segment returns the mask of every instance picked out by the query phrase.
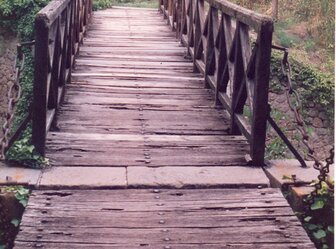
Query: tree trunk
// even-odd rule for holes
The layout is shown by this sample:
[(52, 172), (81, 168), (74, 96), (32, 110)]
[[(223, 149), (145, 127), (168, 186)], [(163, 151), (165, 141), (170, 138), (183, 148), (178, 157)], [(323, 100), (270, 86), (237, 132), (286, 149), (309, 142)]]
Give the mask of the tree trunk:
[(272, 16), (274, 20), (278, 20), (278, 0), (272, 0)]

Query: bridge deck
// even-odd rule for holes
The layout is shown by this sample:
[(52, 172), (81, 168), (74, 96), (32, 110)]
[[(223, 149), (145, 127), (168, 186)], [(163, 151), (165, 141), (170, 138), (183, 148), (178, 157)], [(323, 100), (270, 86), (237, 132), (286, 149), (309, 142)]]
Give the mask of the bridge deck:
[(186, 58), (186, 49), (182, 47), (157, 11), (122, 9), (114, 9), (96, 13), (76, 62), (76, 67), (72, 74), (72, 82), (67, 88), (64, 104), (58, 114), (58, 131), (49, 133), (47, 145), (47, 156), (54, 166), (71, 167), (85, 166), (112, 167), (129, 167), (223, 166), (241, 166), (246, 165), (245, 155), (248, 154), (248, 145), (244, 136), (232, 136), (228, 135), (229, 121), (224, 110), (214, 108), (213, 94), (203, 86), (203, 79), (200, 74), (193, 73), (193, 65), (191, 60)]
[[(267, 179), (262, 170), (246, 166), (245, 156), (248, 152), (247, 142), (243, 137), (228, 135), (229, 122), (224, 111), (213, 107), (214, 101), (211, 93), (203, 87), (203, 77), (194, 73), (192, 62), (186, 58), (184, 48), (180, 46), (156, 10), (115, 9), (96, 13), (76, 62), (76, 68), (72, 74), (72, 83), (67, 86), (65, 101), (58, 115), (58, 131), (48, 133), (47, 155), (51, 160), (54, 169), (65, 169), (62, 175), (52, 174), (52, 181), (60, 182), (65, 178), (71, 181), (78, 181), (78, 175), (73, 176), (70, 169), (88, 172), (91, 178), (96, 179), (99, 169), (104, 169), (106, 174), (116, 168), (126, 169), (127, 175), (125, 180), (130, 187), (148, 186), (167, 186), (171, 177), (176, 179), (179, 187), (184, 186), (183, 180), (194, 186), (200, 186), (209, 171), (213, 173), (209, 179), (209, 185), (237, 186), (243, 187), (243, 178), (251, 189), (241, 189), (153, 190), (37, 190), (33, 192), (23, 218), (20, 232), (16, 241), (16, 248), (162, 248), (205, 248), (209, 249), (230, 248), (242, 249), (267, 248), (314, 248), (279, 190), (266, 188), (258, 190), (257, 186), (267, 187)], [(48, 170), (42, 176), (41, 184), (50, 188), (55, 185), (48, 185)], [(152, 170), (159, 170), (163, 168), (172, 170), (154, 174), (151, 179)], [(197, 180), (189, 170), (199, 168)]]

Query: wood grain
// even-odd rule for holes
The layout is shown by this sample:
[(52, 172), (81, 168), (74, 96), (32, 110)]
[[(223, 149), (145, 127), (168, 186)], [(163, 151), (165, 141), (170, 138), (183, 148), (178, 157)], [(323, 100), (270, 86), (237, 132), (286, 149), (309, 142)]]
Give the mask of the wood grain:
[(79, 166), (124, 167), (143, 166), (154, 167), (177, 166), (217, 166), (246, 165), (245, 156), (248, 152), (248, 144), (242, 136), (228, 136), (230, 125), (226, 110), (214, 108), (214, 99), (211, 90), (204, 88), (204, 76), (193, 72), (193, 62), (186, 57), (185, 51), (167, 25), (163, 23), (161, 14), (154, 10), (122, 9), (117, 8), (96, 13), (93, 18), (76, 61), (71, 83), (67, 85), (63, 104), (58, 111), (57, 124), (58, 130), (49, 133), (47, 139), (47, 154), (53, 166)]
[(163, 189), (159, 191), (149, 189), (145, 190), (82, 190), (34, 191), (21, 223), (21, 230), (16, 240), (16, 248), (33, 248), (37, 245), (42, 245), (46, 248), (129, 248), (171, 248), (277, 248), (314, 248), (297, 218), (293, 213), (279, 190), (271, 189), (250, 190), (246, 189), (234, 190), (230, 189), (168, 190)]

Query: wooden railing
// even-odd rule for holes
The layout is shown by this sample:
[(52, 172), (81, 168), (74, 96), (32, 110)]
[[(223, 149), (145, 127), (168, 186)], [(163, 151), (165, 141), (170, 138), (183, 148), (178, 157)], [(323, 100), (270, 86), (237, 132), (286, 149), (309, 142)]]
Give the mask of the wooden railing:
[(268, 94), (270, 70), (270, 63), (273, 27), (273, 22), (271, 18), (241, 7), (224, 0), (159, 0), (159, 6), (164, 16), (173, 29), (176, 30), (177, 36), (186, 47), (194, 63), (194, 69), (204, 75), (205, 86), (212, 88), (215, 92), (216, 104), (222, 104), (231, 115), (231, 133), (237, 135), (243, 133), (250, 143), (250, 153), (253, 165), (264, 165), (267, 118), (269, 113), (268, 100)]
[(53, 0), (37, 14), (35, 21), (35, 65), (33, 105), (32, 130), (32, 135), (33, 143), (36, 149), (41, 155), (45, 155), (45, 144), (47, 132), (56, 127), (56, 122), (55, 115), (64, 94), (64, 86), (70, 79), (74, 58), (77, 53), (88, 25), (92, 12), (92, 0)]

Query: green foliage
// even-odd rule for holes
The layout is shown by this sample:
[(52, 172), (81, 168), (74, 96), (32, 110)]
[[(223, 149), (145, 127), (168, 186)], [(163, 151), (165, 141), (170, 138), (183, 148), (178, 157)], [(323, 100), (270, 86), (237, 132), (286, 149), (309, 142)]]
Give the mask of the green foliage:
[[(17, 33), (21, 41), (31, 41), (34, 37), (34, 19), (37, 12), (49, 2), (49, 0), (0, 0), (0, 29), (1, 26), (11, 30)], [(16, 107), (15, 118), (13, 128), (12, 130), (16, 130), (17, 127), (26, 116), (29, 110), (30, 103), (32, 102), (34, 62), (31, 48), (24, 48), (25, 62), (24, 69), (21, 75), (20, 83), (22, 87), (22, 96)], [(31, 128), (28, 128), (22, 135), (20, 140), (16, 141), (12, 147), (7, 153), (7, 158), (11, 161), (18, 162), (24, 166), (28, 167), (39, 168), (43, 165), (47, 164), (47, 160), (38, 155), (31, 144)]]
[[(4, 210), (0, 213), (0, 248), (12, 248), (14, 239), (18, 231), (24, 209), (27, 206), (30, 190), (22, 186), (8, 186), (4, 187), (1, 187), (0, 190), (1, 193), (9, 194), (9, 196), (14, 196), (15, 198), (14, 203), (10, 197), (5, 203), (7, 203)], [(15, 209), (8, 212), (6, 208), (13, 208)], [(6, 198), (5, 196), (0, 198)]]
[(1, 192), (8, 193), (13, 193), (19, 203), (24, 207), (26, 207), (28, 202), (29, 196), (29, 189), (26, 188), (22, 186), (6, 186), (1, 189)]
[(158, 4), (157, 0), (94, 0), (93, 5), (93, 9), (95, 10), (99, 10), (109, 8), (113, 6), (122, 6), (137, 7), (156, 8)]
[(110, 0), (97, 0), (93, 1), (93, 10), (96, 10), (94, 11), (104, 9), (112, 7), (113, 2)]
[[(322, 189), (318, 191), (318, 195), (314, 199), (313, 203), (309, 207), (309, 208), (302, 216), (302, 221), (306, 229), (315, 243), (317, 248), (324, 249), (333, 248), (334, 242), (333, 237), (334, 239), (334, 192), (330, 189), (326, 183), (322, 183)], [(309, 200), (312, 196), (307, 196)]]
[(335, 21), (335, 2), (328, 0), (300, 0), (296, 3), (297, 5), (295, 13), (299, 20), (308, 22), (308, 25), (307, 25), (309, 33), (313, 36), (319, 37), (320, 42), (327, 47), (334, 49), (334, 43)]
[(279, 40), (280, 45), (286, 47), (294, 47), (295, 45), (300, 43), (300, 38), (294, 35), (284, 31), (285, 30), (276, 30), (275, 34), (276, 34)]
[(19, 34), (20, 38), (23, 40), (30, 40), (33, 38), (34, 32), (33, 33), (34, 18), (37, 12), (49, 2), (49, 0), (0, 0), (0, 25), (4, 26), (11, 29)]
[(28, 127), (26, 131), (23, 133), (22, 138), (14, 143), (14, 144), (6, 154), (7, 158), (8, 161), (14, 163), (12, 164), (18, 163), (23, 166), (31, 168), (42, 168), (47, 165), (49, 164), (49, 160), (39, 155), (36, 151), (34, 147), (31, 143), (31, 127)]
[(275, 137), (275, 138), (271, 140), (272, 141), (268, 143), (266, 149), (266, 159), (279, 159), (286, 158), (287, 147), (285, 143), (279, 137)]
[[(290, 56), (290, 61), (292, 69), (292, 79), (293, 85), (300, 94), (304, 109), (308, 109), (309, 104), (313, 103), (327, 113), (330, 122), (333, 123), (334, 111), (334, 103), (335, 99), (334, 92), (335, 87), (334, 84), (334, 76), (320, 71), (310, 66), (298, 61), (291, 57)], [(281, 70), (281, 65), (282, 55), (279, 53), (273, 53), (271, 60), (271, 90), (279, 82), (285, 80)]]

